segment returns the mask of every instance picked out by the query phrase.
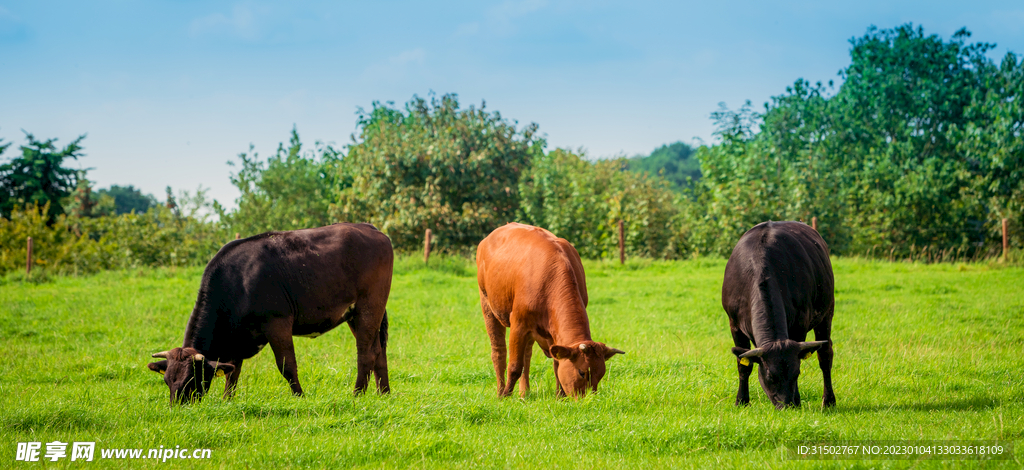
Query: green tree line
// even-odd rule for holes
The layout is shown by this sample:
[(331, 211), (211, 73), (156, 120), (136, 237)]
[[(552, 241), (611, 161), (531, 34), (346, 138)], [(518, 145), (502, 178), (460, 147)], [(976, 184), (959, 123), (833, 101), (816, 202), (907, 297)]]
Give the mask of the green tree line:
[(697, 211), (691, 211), (692, 243), (703, 252), (726, 254), (742, 232), (762, 220), (808, 220), (819, 217), (819, 229), (835, 253), (886, 256), (973, 254), (990, 250), (1001, 243), (1001, 218), (1014, 221), (1013, 246), (1022, 246), (1019, 225), (1024, 209), (1024, 63), (1008, 52), (998, 64), (986, 55), (995, 45), (983, 43), (967, 44), (970, 33), (962, 29), (947, 41), (907, 24), (890, 30), (869, 29), (866, 35), (851, 40), (851, 64), (840, 72), (844, 82), (838, 87), (800, 80), (767, 103), (763, 113), (753, 113), (748, 105), (734, 112), (724, 108), (715, 113), (721, 144), (698, 149), (703, 178), (691, 194)]
[[(0, 166), (0, 260), (11, 270), (28, 226), (65, 231), (66, 245), (98, 243), (110, 254), (97, 268), (137, 264), (202, 264), (229, 238), (347, 221), (372, 223), (390, 236), (397, 250), (420, 250), (427, 228), (435, 234), (435, 247), (452, 252), (468, 252), (493, 229), (511, 220), (541, 226), (572, 242), (585, 258), (603, 258), (617, 255), (617, 221), (624, 220), (629, 255), (669, 259), (699, 255), (727, 256), (743, 231), (764, 220), (819, 220), (819, 229), (835, 254), (936, 260), (988, 256), (1001, 244), (1000, 219), (1011, 219), (1011, 245), (1021, 247), (1024, 238), (1019, 225), (1024, 212), (1024, 62), (1011, 52), (997, 62), (988, 56), (995, 45), (969, 42), (970, 33), (963, 29), (946, 40), (908, 24), (891, 29), (870, 28), (864, 36), (851, 39), (850, 64), (840, 72), (840, 85), (799, 80), (756, 112), (750, 104), (713, 113), (716, 142), (695, 149), (679, 142), (663, 146), (644, 158), (590, 159), (582, 150), (549, 149), (536, 124), (521, 125), (482, 105), (463, 108), (454, 94), (413, 98), (402, 106), (378, 102), (358, 113), (358, 128), (350, 143), (340, 148), (318, 142), (311, 148), (304, 147), (297, 130), (265, 160), (252, 149), (239, 155), (230, 180), (241, 192), (232, 211), (205, 199), (203, 193), (182, 194), (191, 209), (182, 212), (169, 191), (165, 205), (123, 186), (93, 192), (84, 172), (65, 172), (59, 161), (82, 156), (81, 137), (62, 149), (28, 135), (20, 156)], [(141, 235), (140, 226), (166, 235), (150, 249), (119, 238)], [(139, 203), (125, 214), (116, 195)], [(158, 256), (160, 250), (175, 254), (173, 262)], [(11, 145), (0, 142), (0, 155)], [(30, 175), (49, 175), (32, 182)]]
[[(176, 198), (169, 187), (166, 204), (158, 204), (155, 198), (131, 186), (114, 186), (94, 192), (85, 171), (65, 167), (68, 159), (76, 160), (84, 155), (81, 136), (62, 148), (56, 144), (57, 139), (39, 140), (26, 131), (26, 144), (19, 147), (21, 154), (0, 165), (0, 273), (25, 269), (28, 237), (33, 239), (33, 265), (38, 277), (45, 278), (47, 273), (89, 273), (105, 269), (121, 269), (145, 266), (186, 266), (206, 263), (228, 238), (225, 227), (211, 218), (214, 206), (201, 187), (195, 192), (181, 191)], [(0, 142), (0, 156), (12, 145)]]

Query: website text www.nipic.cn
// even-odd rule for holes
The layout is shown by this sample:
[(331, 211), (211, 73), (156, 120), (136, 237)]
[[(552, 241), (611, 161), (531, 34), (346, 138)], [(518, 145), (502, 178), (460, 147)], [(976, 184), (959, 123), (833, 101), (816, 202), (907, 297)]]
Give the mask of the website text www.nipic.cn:
[(15, 460), (28, 462), (48, 460), (54, 462), (65, 459), (72, 461), (92, 461), (96, 458), (103, 459), (151, 459), (161, 461), (187, 459), (210, 459), (212, 454), (211, 449), (192, 449), (179, 446), (170, 447), (160, 446), (156, 448), (143, 449), (121, 448), (102, 448), (97, 451), (95, 442), (66, 442), (55, 441), (47, 443), (35, 442), (18, 442)]

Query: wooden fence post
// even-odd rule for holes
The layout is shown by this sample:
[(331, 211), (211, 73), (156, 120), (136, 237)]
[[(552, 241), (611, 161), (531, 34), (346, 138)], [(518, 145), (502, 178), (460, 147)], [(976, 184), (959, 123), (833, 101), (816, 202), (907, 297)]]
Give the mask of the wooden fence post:
[(815, 215), (813, 218), (812, 216), (812, 227), (816, 232), (818, 229), (818, 219)]
[(624, 264), (625, 260), (625, 250), (624, 227), (624, 221), (619, 219), (618, 224), (618, 236), (620, 259), (620, 264)]
[(425, 264), (429, 264), (428, 263), (430, 252), (430, 245), (432, 234), (430, 229), (428, 228), (425, 233), (424, 248), (424, 260)]
[(27, 237), (27, 250), (26, 271), (26, 275), (31, 275), (32, 262), (33, 242), (32, 237)]
[(1004, 262), (1007, 258), (1008, 246), (1008, 219), (1003, 217), (1002, 222), (1002, 248), (1003, 258)]

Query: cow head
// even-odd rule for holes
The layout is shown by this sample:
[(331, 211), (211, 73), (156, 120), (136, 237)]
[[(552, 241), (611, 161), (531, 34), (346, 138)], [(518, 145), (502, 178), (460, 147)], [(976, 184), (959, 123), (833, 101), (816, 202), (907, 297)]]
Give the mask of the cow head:
[(149, 369), (162, 374), (170, 390), (170, 405), (178, 403), (185, 404), (200, 400), (209, 388), (213, 378), (220, 375), (229, 374), (234, 371), (234, 365), (208, 360), (194, 348), (176, 348), (171, 350), (153, 354), (152, 357), (165, 359), (160, 361), (147, 364)]
[(550, 353), (557, 362), (557, 379), (563, 391), (570, 396), (585, 396), (588, 387), (595, 391), (599, 382), (605, 373), (605, 362), (616, 354), (626, 354), (621, 350), (608, 347), (602, 343), (591, 341), (584, 341), (571, 346), (554, 345), (550, 347)]
[(758, 363), (758, 377), (763, 389), (777, 409), (781, 409), (791, 405), (799, 405), (798, 390), (797, 384), (800, 371), (800, 361), (809, 357), (820, 348), (827, 345), (829, 341), (798, 342), (788, 339), (784, 340), (766, 343), (755, 349), (750, 350), (733, 346), (732, 351), (742, 363), (746, 361)]

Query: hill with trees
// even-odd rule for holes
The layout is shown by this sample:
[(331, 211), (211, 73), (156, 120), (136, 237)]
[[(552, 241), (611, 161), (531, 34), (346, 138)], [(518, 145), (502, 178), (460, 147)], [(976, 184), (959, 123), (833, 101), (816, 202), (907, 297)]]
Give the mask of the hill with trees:
[(645, 156), (641, 155), (629, 159), (627, 168), (632, 171), (661, 176), (671, 184), (674, 190), (680, 191), (691, 186), (691, 182), (699, 180), (701, 176), (700, 163), (695, 157), (695, 150), (690, 146), (682, 142), (677, 142), (670, 144), (665, 144)]

